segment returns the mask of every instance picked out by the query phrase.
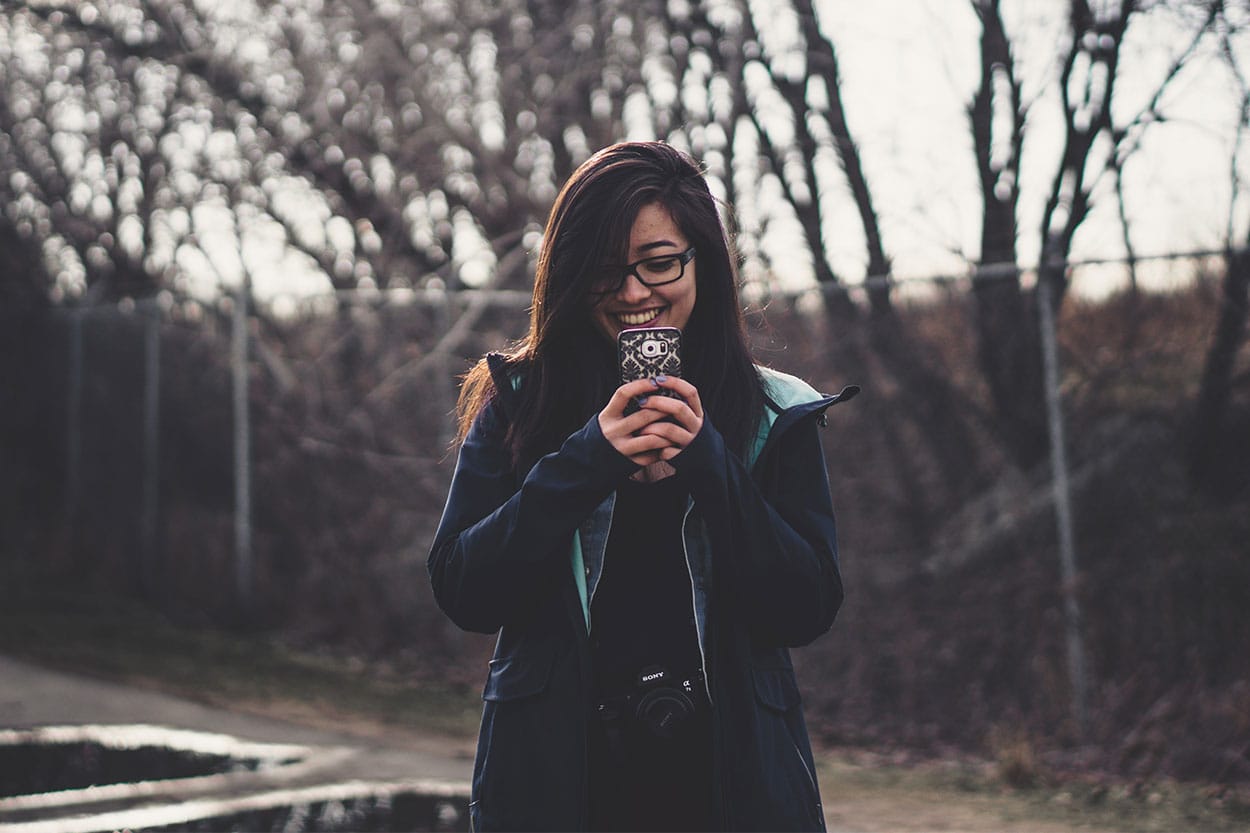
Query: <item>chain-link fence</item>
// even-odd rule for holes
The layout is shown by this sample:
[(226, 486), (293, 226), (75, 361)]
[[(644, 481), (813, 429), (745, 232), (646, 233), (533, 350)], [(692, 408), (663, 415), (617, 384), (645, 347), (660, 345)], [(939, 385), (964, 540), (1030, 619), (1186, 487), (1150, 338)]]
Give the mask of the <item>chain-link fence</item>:
[[(831, 412), (826, 444), (849, 596), (836, 635), (799, 654), (814, 723), (830, 738), (906, 737), (913, 742), (965, 740), (989, 724), (1076, 733), (1081, 700), (1090, 699), (1094, 736), (1149, 730), (1142, 708), (1174, 698), (1195, 670), (1224, 684), (1247, 679), (1244, 660), (1226, 661), (1231, 638), (1250, 639), (1243, 598), (1250, 576), (1235, 554), (1244, 550), (1245, 493), (1209, 500), (1193, 477), (1187, 434), (1220, 313), (1229, 303), (1219, 262), (1199, 258), (1170, 261), (1167, 291), (1126, 288), (1092, 301), (1088, 286), (1106, 265), (1072, 266), (1050, 365), (1037, 353), (1034, 368), (1061, 408), (1035, 415), (1048, 443), (1062, 414), (1064, 457), (1041, 455), (1022, 465), (985, 371), (976, 280), (929, 280), (919, 298), (901, 297), (891, 318), (850, 317), (810, 295), (761, 299), (748, 316), (759, 359), (829, 390), (860, 383), (865, 395)], [(454, 634), (431, 600), (423, 564), (454, 462), (452, 415), (458, 377), (483, 352), (503, 347), (526, 329), (528, 297), (512, 293), (431, 291), (308, 298), (282, 306), (241, 307), (238, 294), (209, 304), (172, 295), (106, 307), (58, 308), (9, 332), (23, 359), (9, 364), (18, 395), (6, 421), (11, 461), (30, 489), (9, 505), (7, 545), (30, 570), (100, 587), (137, 590), (165, 606), (217, 618), (241, 614), (307, 640), (350, 643), (372, 652), (477, 662), (489, 646)], [(1244, 452), (1250, 361), (1242, 345), (1229, 378), (1228, 454)], [(1191, 726), (1194, 743), (1219, 742), (1202, 721)], [(1039, 322), (1027, 274), (1021, 295), (1031, 321)], [(1074, 655), (1089, 665), (1088, 685), (1075, 687)], [(1234, 686), (1215, 704), (1213, 713), (1236, 707)]]

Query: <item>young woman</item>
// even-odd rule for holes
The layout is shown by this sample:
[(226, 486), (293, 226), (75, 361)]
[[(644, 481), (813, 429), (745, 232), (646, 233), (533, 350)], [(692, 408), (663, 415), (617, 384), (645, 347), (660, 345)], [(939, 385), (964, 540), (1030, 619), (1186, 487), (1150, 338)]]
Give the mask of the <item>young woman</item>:
[[(823, 813), (788, 647), (807, 644), (830, 628), (842, 599), (831, 498), (817, 430), (828, 407), (858, 390), (825, 397), (798, 379), (755, 365), (748, 350), (731, 253), (714, 199), (693, 160), (664, 143), (624, 143), (597, 152), (575, 172), (557, 197), (542, 242), (528, 333), (510, 353), (487, 355), (468, 375), (460, 397), (460, 455), (428, 565), (438, 604), (463, 629), (500, 634), (487, 681), (470, 811), (474, 830), (823, 830)], [(615, 342), (621, 329), (670, 325), (682, 331), (682, 375), (620, 383)]]

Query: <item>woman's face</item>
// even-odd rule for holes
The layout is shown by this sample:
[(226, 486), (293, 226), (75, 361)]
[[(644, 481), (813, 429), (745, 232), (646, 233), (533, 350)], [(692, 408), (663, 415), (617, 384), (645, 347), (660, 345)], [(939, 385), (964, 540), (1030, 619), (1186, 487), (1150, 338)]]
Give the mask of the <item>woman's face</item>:
[[(591, 315), (597, 328), (614, 344), (621, 329), (646, 326), (652, 327), (669, 326), (684, 329), (690, 318), (696, 299), (696, 258), (685, 262), (683, 275), (675, 281), (658, 286), (648, 286), (639, 279), (637, 274), (628, 274), (616, 290), (602, 296), (592, 295)], [(646, 258), (648, 262), (637, 266), (637, 271), (650, 280), (655, 276), (650, 269), (673, 265), (691, 246), (665, 207), (657, 202), (640, 208), (631, 229), (628, 256), (631, 265)], [(620, 278), (620, 270), (602, 277), (609, 284)]]

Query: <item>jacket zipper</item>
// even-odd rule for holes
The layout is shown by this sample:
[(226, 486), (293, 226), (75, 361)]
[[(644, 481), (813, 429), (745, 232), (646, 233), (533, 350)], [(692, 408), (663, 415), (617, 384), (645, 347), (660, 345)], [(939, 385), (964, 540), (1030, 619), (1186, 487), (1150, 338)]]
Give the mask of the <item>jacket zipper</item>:
[[(600, 561), (599, 577), (592, 588), (588, 586), (586, 620), (587, 632), (588, 636), (593, 628), (593, 598), (603, 577), (606, 567), (606, 552), (607, 548), (605, 543)], [(609, 539), (615, 512), (615, 497), (608, 517), (608, 533)], [(590, 566), (584, 566), (586, 572), (584, 578), (588, 584), (590, 579)]]
[[(589, 788), (588, 782), (590, 765), (589, 754), (589, 736), (590, 728), (589, 721), (597, 718), (591, 715), (586, 718), (586, 723), (583, 728), (582, 802), (581, 807), (582, 829), (590, 829)], [(600, 560), (599, 579), (592, 588), (587, 586), (586, 617), (586, 634), (588, 642), (593, 626), (593, 597), (602, 579), (606, 564), (606, 543)], [(610, 533), (615, 511), (615, 498), (608, 517), (608, 533)], [(589, 584), (590, 568), (586, 565), (584, 579)], [(588, 656), (593, 649), (588, 643), (586, 651)], [(587, 682), (583, 677), (583, 683)]]
[(703, 683), (710, 705), (713, 701), (710, 684), (710, 673), (704, 648), (704, 641), (697, 604), (697, 593), (686, 540), (686, 527), (689, 516), (693, 509), (693, 500), (688, 505), (682, 520), (681, 531), (681, 539), (683, 550), (683, 558), (690, 579), (692, 611), (696, 632), (696, 641), (699, 649), (702, 669)]
[(697, 593), (686, 540), (686, 526), (694, 505), (691, 500), (682, 519), (681, 537), (684, 559), (691, 584), (691, 595), (692, 609), (696, 630), (696, 640), (701, 657), (703, 683), (712, 711), (713, 748), (714, 798), (719, 807), (723, 829), (731, 830), (729, 811), (721, 778), (715, 776), (721, 773), (724, 765), (718, 760), (717, 749), (720, 734), (711, 689), (711, 671), (706, 656), (702, 630), (700, 626), (697, 605)]
[(824, 825), (823, 820), (823, 808), (819, 800), (819, 789), (814, 775), (803, 756), (801, 751), (796, 743), (792, 740), (792, 747), (799, 760), (802, 767), (813, 789), (813, 794), (816, 799), (816, 806), (817, 815), (823, 829)]

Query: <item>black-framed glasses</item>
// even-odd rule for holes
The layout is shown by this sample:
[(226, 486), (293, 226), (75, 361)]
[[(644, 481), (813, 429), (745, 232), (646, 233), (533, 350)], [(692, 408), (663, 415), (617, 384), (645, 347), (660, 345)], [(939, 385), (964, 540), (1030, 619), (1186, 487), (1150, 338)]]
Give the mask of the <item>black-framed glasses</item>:
[(657, 287), (682, 279), (687, 264), (695, 257), (696, 249), (692, 247), (680, 253), (651, 256), (620, 267), (605, 267), (606, 276), (598, 281), (591, 290), (592, 294), (602, 296), (613, 294), (619, 291), (629, 275), (633, 275), (643, 284), (649, 287)]

